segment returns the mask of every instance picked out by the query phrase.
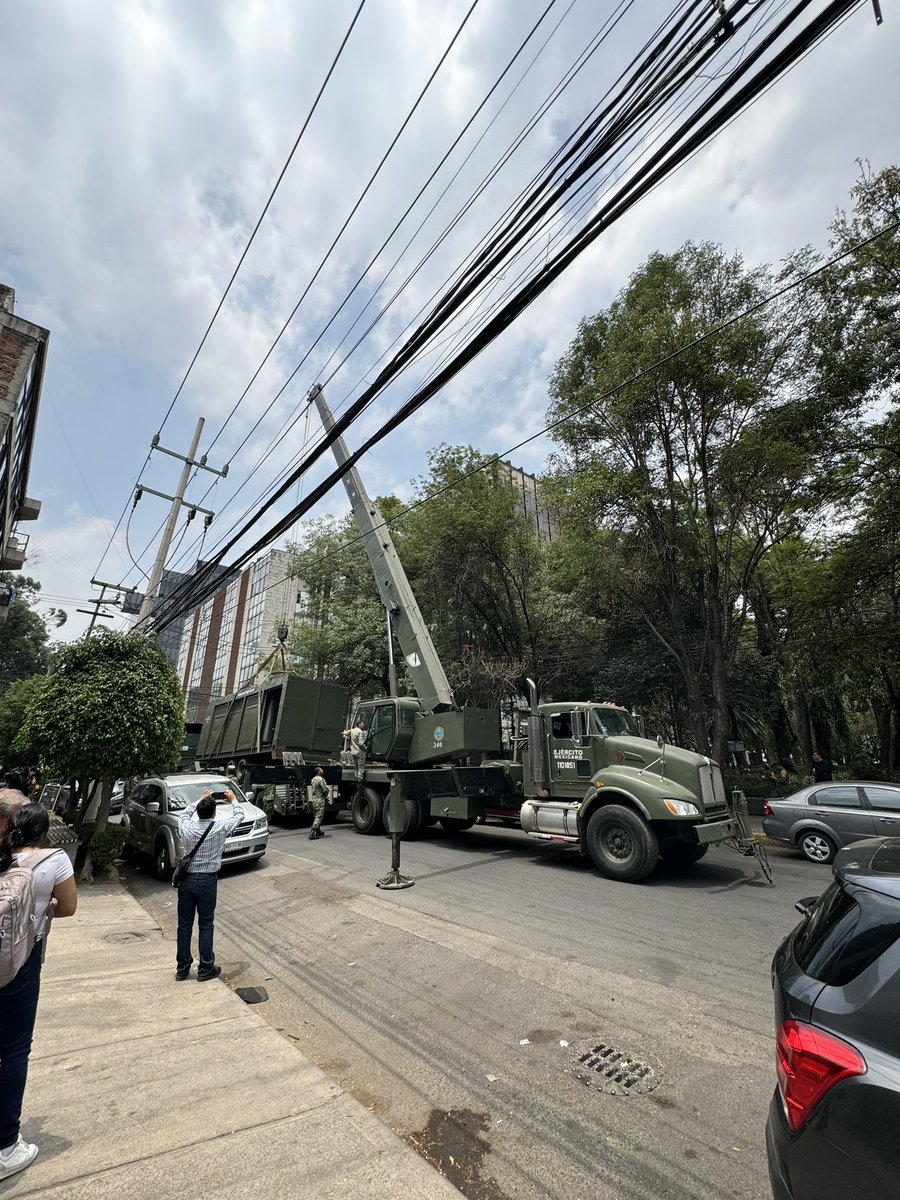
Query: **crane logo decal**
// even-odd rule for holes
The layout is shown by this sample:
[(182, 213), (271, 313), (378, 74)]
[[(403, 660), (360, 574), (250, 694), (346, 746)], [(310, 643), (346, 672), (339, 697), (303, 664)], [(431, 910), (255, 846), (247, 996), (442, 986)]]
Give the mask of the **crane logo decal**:
[(444, 726), (440, 725), (436, 725), (433, 732), (434, 748), (439, 748), (442, 746), (445, 734)]

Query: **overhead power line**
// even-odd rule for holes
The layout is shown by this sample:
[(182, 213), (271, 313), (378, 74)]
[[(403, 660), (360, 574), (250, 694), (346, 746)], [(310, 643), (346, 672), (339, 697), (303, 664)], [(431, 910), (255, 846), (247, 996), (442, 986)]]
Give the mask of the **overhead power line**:
[[(669, 363), (758, 312), (795, 289), (808, 283), (866, 247), (900, 228), (900, 220), (896, 220), (805, 274), (789, 281), (745, 309), (711, 328), (585, 403), (569, 411), (504, 451), (487, 459), (382, 522), (377, 528), (392, 528), (410, 513), (462, 485), (465, 481), (505, 460), (532, 442), (591, 410), (599, 403), (653, 375)], [(156, 629), (162, 629), (213, 593), (208, 592), (196, 598), (189, 598), (187, 605), (175, 606), (176, 597), (172, 597), (174, 611), (163, 610)], [(317, 556), (312, 562), (319, 564), (339, 554), (355, 543), (365, 539), (359, 534), (347, 539), (327, 554)], [(362, 448), (334, 473), (340, 477), (353, 466), (362, 453)], [(307, 511), (305, 502), (292, 510), (292, 517), (297, 510)], [(257, 546), (250, 557), (263, 547)], [(219, 579), (214, 590), (222, 585)]]
[[(620, 100), (634, 90), (635, 75), (629, 80), (629, 75), (641, 61), (641, 54), (653, 48), (655, 52), (647, 58), (645, 64), (645, 90), (651, 94), (658, 78), (667, 71), (671, 72), (673, 63), (677, 63), (679, 55), (687, 48), (692, 48), (694, 55), (699, 54), (702, 63), (715, 51), (714, 36), (715, 22), (710, 26), (710, 11), (707, 0), (693, 0), (685, 12), (680, 4), (673, 12), (678, 16), (672, 28), (665, 33), (665, 22), (654, 32), (644, 46), (624, 68), (595, 107), (594, 114), (600, 109), (600, 116), (595, 118), (594, 126), (608, 113), (610, 106), (605, 109), (600, 108), (614, 92), (616, 87), (626, 81), (624, 89), (619, 95)], [(558, 95), (565, 83), (573, 78), (604, 39), (616, 22), (631, 5), (631, 0), (627, 1), (606, 20), (587, 51), (583, 52), (553, 93)], [(391, 298), (365, 332), (344, 357), (345, 362), (390, 306), (397, 298), (416, 272), (420, 269), (458, 221), (468, 206), (467, 202), (416, 267), (398, 287)], [(514, 218), (517, 205), (521, 206), (529, 194), (527, 186), (516, 199), (494, 223), (491, 231), (484, 235), (478, 245), (467, 257), (468, 262), (477, 261), (492, 232), (504, 228), (504, 220), (508, 225)], [(564, 159), (566, 147), (580, 144), (587, 118), (573, 132), (551, 157), (547, 168), (558, 172), (560, 160)], [(419, 354), (417, 349), (400, 368), (394, 370), (392, 374), (398, 374), (416, 361)], [(235, 494), (237, 494), (266, 458), (266, 451)], [(495, 175), (498, 168), (494, 169), (476, 191), (475, 197), (481, 194), (487, 182)], [(465, 263), (454, 272), (446, 286), (450, 287), (453, 278), (458, 278), (465, 268)], [(520, 143), (523, 135), (521, 133), (501, 161), (501, 165), (515, 146)], [(275, 400), (281, 395), (290, 380), (296, 372), (297, 368), (276, 394)], [(537, 116), (531, 119), (526, 129), (534, 128)], [(736, 8), (746, 7), (746, 0), (738, 0)], [(538, 113), (546, 112), (550, 101), (546, 101)], [(291, 487), (296, 478), (285, 485), (285, 491)], [(654, 38), (662, 41), (654, 48)], [(432, 299), (437, 300), (441, 294), (439, 290)], [(693, 17), (691, 25), (686, 24), (689, 16)], [(704, 25), (706, 29), (706, 35), (701, 37)], [(531, 183), (541, 179), (540, 173)], [(445, 287), (444, 296), (448, 294)], [(276, 437), (270, 447), (277, 441)]]
[[(669, 96), (675, 95), (675, 82), (689, 83), (688, 61), (705, 66), (720, 41), (721, 28), (715, 20), (699, 37), (687, 25), (684, 11), (641, 63), (637, 64), (618, 94), (627, 107), (617, 111), (615, 98), (553, 160), (552, 169), (470, 267), (447, 292), (387, 366), (257, 512), (229, 540), (214, 559), (170, 603), (178, 606), (190, 585), (202, 592), (209, 585), (208, 578), (226, 555), (371, 402), (504, 263), (546, 215), (571, 192), (614, 148), (621, 132), (634, 126), (634, 94), (648, 98), (654, 113), (659, 109), (659, 88)], [(680, 165), (786, 70), (862, 0), (834, 0), (778, 50), (774, 46), (807, 9), (811, 0), (800, 0), (717, 86), (713, 92), (619, 188), (616, 193), (543, 266), (428, 383), (424, 385), (352, 455), (343, 469), (331, 473), (287, 519), (287, 527), (316, 503), (358, 459), (419, 408), (517, 318), (599, 235)], [(285, 531), (280, 521), (240, 556), (242, 563)], [(749, 8), (738, 0), (732, 12)]]

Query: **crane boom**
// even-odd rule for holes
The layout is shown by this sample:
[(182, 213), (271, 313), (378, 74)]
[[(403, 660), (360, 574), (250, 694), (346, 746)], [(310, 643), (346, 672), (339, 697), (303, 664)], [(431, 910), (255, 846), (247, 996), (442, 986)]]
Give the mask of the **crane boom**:
[[(343, 482), (372, 567), (381, 600), (388, 612), (417, 695), (425, 711), (439, 711), (456, 708), (453, 693), (395, 547), (387, 526), (377, 505), (368, 497), (357, 470), (353, 467), (343, 477)], [(325, 430), (330, 431), (334, 425), (334, 419), (325, 399), (321, 385), (315, 384), (308, 397), (316, 404)], [(338, 437), (331, 446), (339, 467), (349, 460), (349, 451), (342, 437)]]

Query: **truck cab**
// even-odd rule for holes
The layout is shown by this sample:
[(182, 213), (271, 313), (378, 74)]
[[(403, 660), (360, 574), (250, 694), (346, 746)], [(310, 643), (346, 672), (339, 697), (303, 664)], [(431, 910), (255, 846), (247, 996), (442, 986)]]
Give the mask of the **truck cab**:
[(523, 755), (523, 789), (526, 798), (521, 811), (522, 828), (538, 839), (568, 841), (580, 845), (604, 874), (625, 881), (636, 881), (651, 873), (660, 857), (685, 864), (699, 860), (711, 844), (737, 833), (728, 808), (719, 765), (703, 755), (643, 737), (635, 720), (626, 709), (608, 703), (570, 702), (534, 705), (529, 722), (528, 746)]

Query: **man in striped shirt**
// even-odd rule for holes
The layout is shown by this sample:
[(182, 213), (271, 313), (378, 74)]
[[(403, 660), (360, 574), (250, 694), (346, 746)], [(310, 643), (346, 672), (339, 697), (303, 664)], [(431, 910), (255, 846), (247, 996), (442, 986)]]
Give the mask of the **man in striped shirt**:
[[(188, 978), (192, 962), (191, 943), (195, 913), (197, 917), (199, 950), (198, 980), (204, 981), (221, 975), (221, 967), (215, 963), (213, 944), (214, 918), (217, 896), (217, 881), (225, 842), (243, 818), (243, 810), (231, 789), (221, 792), (205, 791), (196, 804), (188, 805), (179, 821), (179, 834), (183, 855), (188, 854), (203, 839), (190, 864), (187, 874), (178, 889), (177, 965), (175, 978), (180, 981)], [(215, 821), (216, 801), (220, 797), (231, 801), (231, 814), (224, 821)]]

